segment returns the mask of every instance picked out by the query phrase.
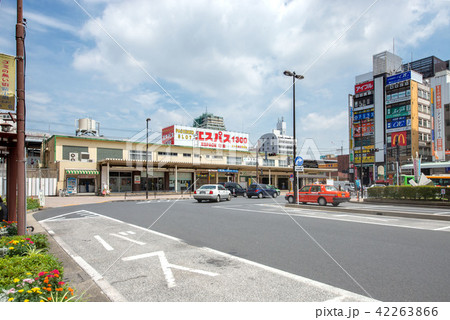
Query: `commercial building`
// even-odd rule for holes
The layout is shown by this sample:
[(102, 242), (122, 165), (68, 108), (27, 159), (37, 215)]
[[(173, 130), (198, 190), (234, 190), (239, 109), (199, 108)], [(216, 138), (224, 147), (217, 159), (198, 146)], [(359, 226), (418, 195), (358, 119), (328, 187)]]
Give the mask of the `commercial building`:
[(447, 130), (445, 120), (449, 115), (445, 108), (449, 103), (450, 79), (448, 61), (442, 61), (434, 56), (404, 64), (401, 58), (389, 52), (383, 52), (373, 56), (373, 71), (355, 77), (355, 92), (349, 96), (350, 157), (351, 167), (350, 171), (355, 179), (361, 179), (364, 186), (379, 180), (384, 180), (392, 184), (397, 182), (402, 164), (412, 163), (414, 158), (420, 159), (424, 162), (445, 160), (446, 131), (450, 135)]
[[(244, 187), (256, 181), (256, 153), (248, 151), (248, 134), (173, 125), (163, 129), (162, 139), (164, 144), (149, 143), (147, 152), (147, 143), (140, 141), (118, 140), (89, 136), (73, 136), (53, 135), (42, 143), (41, 162), (44, 167), (57, 172), (57, 190), (64, 189), (72, 193), (86, 193), (97, 194), (105, 190), (116, 192), (137, 192), (146, 190), (148, 170), (148, 183), (150, 191), (175, 191), (180, 192), (194, 189), (204, 184), (232, 181), (240, 183)], [(293, 168), (287, 165), (286, 156), (275, 156), (267, 158), (261, 152), (258, 156), (258, 173), (260, 183), (270, 183), (286, 191), (290, 186), (290, 177)], [(305, 161), (305, 170), (300, 176), (302, 183), (311, 183), (328, 180), (336, 169), (320, 168), (315, 161)]]

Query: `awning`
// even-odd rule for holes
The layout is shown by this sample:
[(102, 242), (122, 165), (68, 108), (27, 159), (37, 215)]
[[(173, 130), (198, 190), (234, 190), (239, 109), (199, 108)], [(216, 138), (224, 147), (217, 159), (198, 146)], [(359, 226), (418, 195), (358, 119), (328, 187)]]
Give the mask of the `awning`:
[(66, 174), (77, 175), (98, 175), (100, 174), (99, 171), (95, 170), (91, 170), (73, 169), (66, 169)]
[[(421, 169), (438, 168), (445, 168), (450, 167), (450, 163), (448, 160), (447, 162), (441, 161), (442, 162), (436, 161), (438, 162), (422, 162), (421, 165)], [(413, 164), (406, 164), (401, 166), (401, 169), (414, 169), (414, 168)]]

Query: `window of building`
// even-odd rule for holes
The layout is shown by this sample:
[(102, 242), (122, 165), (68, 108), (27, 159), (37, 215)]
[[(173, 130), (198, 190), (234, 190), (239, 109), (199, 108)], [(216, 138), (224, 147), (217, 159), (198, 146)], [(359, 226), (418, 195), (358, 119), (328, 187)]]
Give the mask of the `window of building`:
[(97, 148), (97, 161), (100, 161), (106, 159), (123, 159), (123, 151), (122, 149), (104, 148)]
[[(136, 150), (130, 150), (129, 152), (130, 160), (140, 160), (145, 161), (146, 159), (146, 151)], [(149, 154), (148, 161), (152, 161), (152, 156), (151, 158), (152, 153), (150, 151)]]
[[(75, 159), (72, 161), (80, 161), (81, 159), (81, 153), (83, 152), (87, 153), (88, 151), (88, 147), (78, 146), (71, 146), (63, 145), (63, 160), (70, 160)], [(74, 156), (76, 157), (71, 157), (71, 155)]]
[(227, 164), (234, 164), (238, 165), (242, 164), (242, 157), (229, 157), (231, 156), (227, 157)]
[(191, 157), (192, 155), (193, 154), (187, 153), (183, 153), (183, 157)]
[(178, 156), (178, 153), (172, 152), (160, 152), (162, 151), (158, 152), (158, 155), (173, 156)]

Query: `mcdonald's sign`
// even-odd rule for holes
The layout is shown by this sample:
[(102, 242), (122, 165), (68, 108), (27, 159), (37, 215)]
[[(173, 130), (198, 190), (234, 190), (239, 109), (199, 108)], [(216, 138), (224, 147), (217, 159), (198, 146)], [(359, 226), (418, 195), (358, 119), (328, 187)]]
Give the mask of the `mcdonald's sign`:
[(406, 131), (402, 131), (400, 132), (396, 132), (391, 134), (391, 146), (394, 147), (398, 145), (399, 146), (407, 146), (407, 133)]

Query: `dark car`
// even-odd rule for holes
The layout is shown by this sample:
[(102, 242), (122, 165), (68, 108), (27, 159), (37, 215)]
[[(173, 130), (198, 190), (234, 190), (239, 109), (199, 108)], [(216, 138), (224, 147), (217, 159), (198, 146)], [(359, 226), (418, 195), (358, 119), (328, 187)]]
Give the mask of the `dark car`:
[(247, 195), (246, 189), (237, 183), (233, 182), (225, 182), (221, 183), (218, 183), (222, 185), (231, 192), (231, 195), (235, 197), (240, 196), (246, 197)]
[(278, 195), (277, 191), (266, 184), (252, 184), (248, 187), (247, 192), (247, 197), (250, 198), (254, 196), (259, 197), (257, 198), (270, 197), (276, 198)]

